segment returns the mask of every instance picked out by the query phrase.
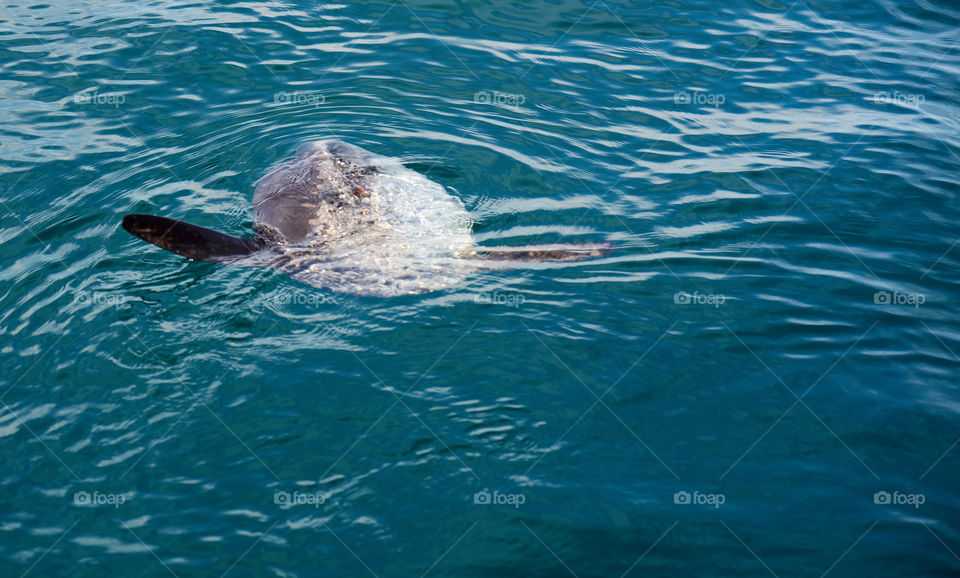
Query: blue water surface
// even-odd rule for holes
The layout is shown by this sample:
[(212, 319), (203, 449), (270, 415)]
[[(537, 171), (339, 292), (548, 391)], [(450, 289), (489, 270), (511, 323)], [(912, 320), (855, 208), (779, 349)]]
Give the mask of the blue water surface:
[[(323, 5), (305, 1), (9, 1), (0, 6), (0, 488), (0, 576), (960, 576), (960, 420), (958, 270), (960, 263), (960, 6), (946, 0), (659, 2), (378, 2)], [(381, 300), (315, 289), (269, 269), (195, 263), (145, 244), (119, 228), (126, 212), (159, 214), (240, 235), (251, 234), (253, 185), (306, 139), (337, 138), (401, 160), (463, 199), (483, 246), (610, 241), (612, 254), (583, 262), (478, 271), (453, 289)]]

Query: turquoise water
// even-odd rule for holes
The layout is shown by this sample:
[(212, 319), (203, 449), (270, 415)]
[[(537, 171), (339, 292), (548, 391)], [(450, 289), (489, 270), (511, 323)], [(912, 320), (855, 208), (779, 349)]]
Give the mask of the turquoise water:
[[(15, 2), (0, 6), (0, 210), (2, 245), (0, 416), (0, 571), (9, 576), (265, 576), (943, 576), (960, 574), (958, 319), (960, 108), (960, 9), (948, 2), (716, 2), (384, 3), (318, 6), (308, 2)], [(464, 201), (483, 246), (609, 241), (617, 248), (607, 257), (584, 262), (477, 272), (456, 287), (428, 294), (382, 299), (321, 291), (269, 270), (195, 263), (135, 240), (118, 226), (126, 212), (153, 213), (248, 235), (254, 183), (304, 140), (333, 137), (403, 161)]]

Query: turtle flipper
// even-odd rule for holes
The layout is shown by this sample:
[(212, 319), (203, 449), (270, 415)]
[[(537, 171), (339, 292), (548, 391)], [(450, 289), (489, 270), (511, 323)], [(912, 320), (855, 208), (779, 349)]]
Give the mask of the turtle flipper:
[(488, 248), (484, 247), (478, 247), (461, 256), (468, 258), (499, 261), (554, 262), (578, 261), (602, 257), (610, 253), (613, 249), (610, 244), (602, 243), (584, 243), (582, 244), (562, 244)]
[(210, 229), (163, 217), (141, 214), (129, 214), (123, 218), (122, 227), (134, 236), (162, 248), (193, 260), (208, 261), (219, 261), (235, 257), (241, 257), (258, 251), (265, 246), (265, 241), (259, 238), (240, 238)]

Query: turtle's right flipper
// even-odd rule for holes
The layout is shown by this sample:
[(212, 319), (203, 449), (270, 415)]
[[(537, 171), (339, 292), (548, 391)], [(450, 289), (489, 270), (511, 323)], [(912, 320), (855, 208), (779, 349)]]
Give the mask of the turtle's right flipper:
[(512, 247), (477, 247), (462, 257), (496, 261), (554, 262), (579, 261), (607, 256), (613, 249), (611, 245), (606, 243), (584, 243), (582, 244), (567, 244), (539, 245)]

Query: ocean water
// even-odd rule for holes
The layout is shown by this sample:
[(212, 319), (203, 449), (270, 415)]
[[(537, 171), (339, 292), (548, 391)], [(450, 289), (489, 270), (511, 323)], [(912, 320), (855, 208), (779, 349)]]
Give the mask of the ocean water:
[[(11, 2), (0, 5), (0, 489), (0, 574), (7, 576), (960, 576), (960, 419), (958, 278), (960, 223), (960, 6), (939, 0), (705, 2), (385, 2), (320, 5), (307, 1)], [(123, 213), (154, 213), (241, 235), (250, 233), (254, 183), (306, 139), (338, 138), (402, 161), (461, 199), (475, 220), (474, 236), (483, 246), (610, 241), (616, 250), (599, 260), (477, 272), (452, 289), (387, 299), (317, 290), (275, 271), (191, 262), (141, 242), (119, 228)]]

